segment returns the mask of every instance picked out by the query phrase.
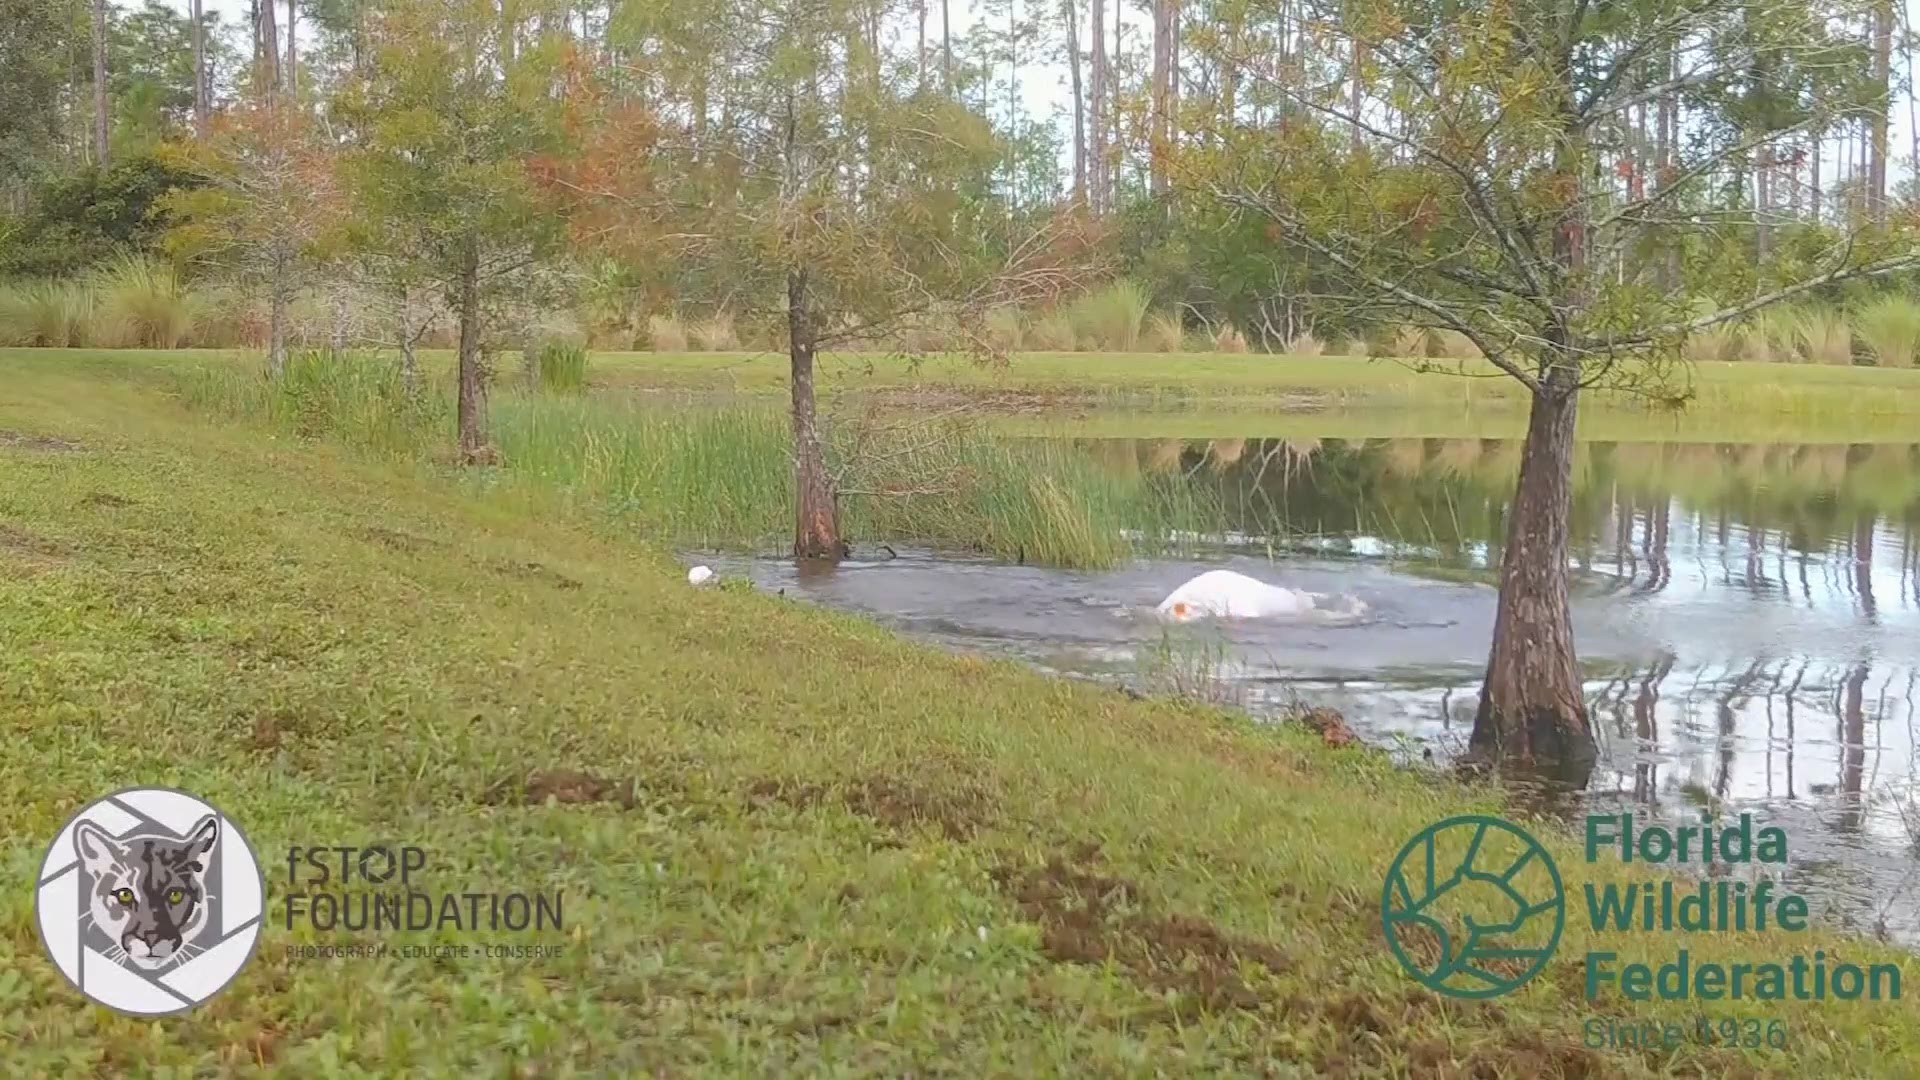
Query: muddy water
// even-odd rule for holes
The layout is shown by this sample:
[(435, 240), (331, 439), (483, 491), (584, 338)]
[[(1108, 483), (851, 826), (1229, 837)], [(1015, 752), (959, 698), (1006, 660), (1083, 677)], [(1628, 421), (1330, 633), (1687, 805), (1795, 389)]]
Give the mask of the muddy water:
[[(1704, 806), (1720, 817), (1750, 809), (1789, 830), (1796, 882), (1835, 921), (1920, 946), (1920, 746), (1914, 700), (1920, 677), (1920, 461), (1914, 447), (1710, 447), (1625, 445), (1582, 447), (1574, 517), (1574, 627), (1603, 756), (1585, 804), (1695, 821)], [(1506, 442), (1408, 440), (1298, 444), (1233, 440), (1178, 445), (1105, 443), (1089, 450), (1123, 468), (1156, 461), (1171, 481), (1203, 487), (1220, 505), (1219, 530), (1113, 572), (1058, 571), (914, 551), (802, 577), (780, 560), (733, 564), (764, 586), (857, 612), (949, 647), (1011, 655), (1052, 672), (1217, 693), (1260, 713), (1297, 699), (1339, 707), (1364, 735), (1417, 763), (1464, 750), (1492, 626), (1502, 515), (1518, 452)], [(1151, 608), (1188, 577), (1221, 566), (1288, 587), (1365, 601), (1364, 619), (1252, 622), (1171, 629), (1152, 617)]]

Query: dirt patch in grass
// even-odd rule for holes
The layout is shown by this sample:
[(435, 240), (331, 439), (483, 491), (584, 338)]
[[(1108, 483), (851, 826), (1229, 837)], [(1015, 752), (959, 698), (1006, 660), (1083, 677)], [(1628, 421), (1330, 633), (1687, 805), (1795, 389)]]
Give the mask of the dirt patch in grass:
[(794, 780), (766, 779), (754, 782), (746, 791), (750, 803), (775, 803), (802, 810), (833, 802), (899, 833), (929, 827), (953, 842), (965, 842), (992, 821), (991, 804), (982, 791), (969, 786), (937, 790), (923, 788), (889, 777), (873, 776), (835, 787)]
[(395, 551), (404, 552), (414, 552), (441, 546), (438, 542), (401, 531), (378, 526), (370, 526), (357, 530), (356, 536)]
[(7, 429), (0, 429), (0, 449), (14, 449), (38, 452), (76, 452), (84, 449), (81, 443), (53, 436), (31, 435)]
[(1280, 974), (1293, 965), (1278, 947), (1229, 933), (1197, 915), (1156, 913), (1143, 904), (1139, 887), (1129, 879), (1101, 874), (1074, 863), (1090, 861), (1091, 850), (1083, 847), (1069, 856), (1055, 855), (1040, 867), (1001, 867), (992, 874), (998, 886), (1016, 903), (1024, 917), (1041, 925), (1043, 954), (1056, 963), (1114, 964), (1146, 987), (1178, 994), (1174, 1010), (1182, 1016), (1233, 1009), (1257, 1009), (1275, 997), (1242, 974), (1250, 967)]
[(66, 545), (4, 522), (0, 522), (0, 560), (24, 562), (29, 565), (46, 565), (66, 560), (70, 553)]
[(501, 560), (491, 564), (495, 570), (525, 580), (540, 582), (557, 588), (569, 590), (581, 588), (581, 583), (538, 562), (530, 561)]
[(637, 803), (635, 778), (629, 777), (619, 781), (579, 770), (555, 769), (510, 774), (496, 781), (482, 795), (482, 802), (494, 805), (541, 805), (550, 800), (560, 804), (618, 803), (625, 809), (633, 809)]

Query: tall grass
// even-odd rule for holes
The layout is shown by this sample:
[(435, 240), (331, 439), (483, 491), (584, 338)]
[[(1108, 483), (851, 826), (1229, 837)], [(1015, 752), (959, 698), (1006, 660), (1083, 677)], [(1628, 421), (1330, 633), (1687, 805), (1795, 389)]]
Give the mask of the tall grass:
[(1038, 350), (1060, 352), (1076, 351), (1079, 346), (1073, 321), (1069, 313), (1059, 310), (1052, 310), (1045, 313), (1034, 321), (1028, 335), (1029, 343)]
[(732, 314), (726, 311), (721, 311), (708, 318), (695, 323), (689, 333), (692, 345), (703, 351), (717, 352), (726, 351), (736, 351), (742, 346)]
[(398, 363), (389, 357), (370, 354), (309, 350), (290, 355), (284, 374), (276, 380), (226, 367), (194, 368), (182, 374), (182, 397), (189, 405), (228, 416), (261, 419), (309, 438), (328, 437), (383, 455), (411, 456), (424, 453), (440, 432), (452, 432), (453, 400), (446, 391), (408, 395)]
[(1306, 358), (1322, 356), (1326, 349), (1325, 342), (1309, 331), (1300, 331), (1285, 343), (1285, 355)]
[(1809, 362), (1832, 365), (1850, 365), (1853, 361), (1853, 339), (1852, 330), (1844, 316), (1837, 311), (1808, 307), (1792, 313), (1794, 333), (1803, 355)]
[(125, 347), (169, 349), (177, 347), (188, 337), (195, 323), (198, 305), (171, 264), (152, 258), (128, 255), (115, 259), (95, 272), (93, 287), (99, 299), (97, 310), (102, 341)]
[(1149, 298), (1145, 289), (1136, 282), (1122, 279), (1083, 296), (1073, 303), (1070, 310), (1076, 329), (1076, 335), (1082, 346), (1121, 352), (1138, 351), (1144, 321), (1148, 313)]
[(1855, 330), (1880, 367), (1906, 368), (1914, 366), (1916, 354), (1920, 354), (1920, 303), (1903, 296), (1889, 295), (1880, 298), (1861, 308), (1854, 316)]
[(1802, 360), (1797, 321), (1793, 312), (1782, 308), (1771, 308), (1760, 311), (1748, 322), (1744, 330), (1738, 352), (1738, 359), (1756, 363), (1776, 362), (1795, 363)]
[(532, 384), (539, 389), (550, 392), (577, 393), (584, 389), (586, 384), (587, 352), (585, 346), (577, 342), (556, 339), (540, 343), (529, 363)]
[[(831, 427), (830, 462), (843, 482), (842, 521), (850, 536), (970, 549), (1038, 564), (1093, 567), (1114, 566), (1132, 554), (1134, 542), (1165, 545), (1221, 520), (1217, 496), (1185, 484), (1178, 475), (1116, 474), (1087, 449), (1058, 441), (1000, 438), (954, 420), (856, 431), (849, 424)], [(509, 392), (493, 400), (491, 438), (510, 477), (565, 494), (674, 543), (772, 548), (790, 534), (793, 491), (788, 419), (780, 409), (763, 406), (703, 410)], [(183, 396), (191, 405), (277, 424), (306, 437), (328, 437), (385, 454), (429, 458), (452, 437), (453, 409), (450, 387), (439, 385), (413, 398), (405, 392), (396, 364), (383, 358), (316, 351), (296, 355), (277, 382), (218, 366), (194, 369)]]
[(1181, 321), (1177, 316), (1166, 314), (1160, 314), (1150, 317), (1144, 337), (1144, 345), (1149, 351), (1160, 352), (1179, 352), (1185, 349), (1185, 331)]
[(0, 345), (47, 347), (71, 347), (86, 344), (86, 335), (93, 318), (95, 298), (90, 286), (84, 281), (38, 281), (0, 290)]
[(683, 352), (688, 349), (689, 339), (685, 329), (676, 315), (652, 315), (647, 320), (648, 334), (648, 345), (653, 351), (664, 352)]
[(1024, 348), (1026, 332), (1026, 318), (1019, 309), (1011, 306), (996, 307), (986, 315), (983, 331), (984, 342), (991, 348), (1003, 352), (1014, 352)]

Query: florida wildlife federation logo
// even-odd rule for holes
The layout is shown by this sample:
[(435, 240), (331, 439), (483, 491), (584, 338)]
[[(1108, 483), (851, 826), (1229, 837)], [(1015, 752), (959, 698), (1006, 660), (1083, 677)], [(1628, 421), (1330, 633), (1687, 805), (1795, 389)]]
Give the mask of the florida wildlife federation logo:
[(151, 1017), (180, 1012), (202, 1003), (231, 981), (251, 956), (260, 937), (265, 881), (252, 849), (231, 820), (203, 800), (168, 788), (122, 790), (89, 804), (72, 817), (51, 843), (39, 876), (35, 905), (39, 933), (49, 956), (70, 982), (87, 998), (124, 1013)]
[(1409, 974), (1436, 993), (1461, 998), (1491, 998), (1516, 990), (1543, 970), (1557, 945), (1565, 924), (1565, 896), (1559, 872), (1551, 857), (1535, 838), (1509, 822), (1483, 814), (1451, 817), (1423, 829), (1402, 848), (1388, 869), (1381, 899), (1382, 926), (1394, 955)]

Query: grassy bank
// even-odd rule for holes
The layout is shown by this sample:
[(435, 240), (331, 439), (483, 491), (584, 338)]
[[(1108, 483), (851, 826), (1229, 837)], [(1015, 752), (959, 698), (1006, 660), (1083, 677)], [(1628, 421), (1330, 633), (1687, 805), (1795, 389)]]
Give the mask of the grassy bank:
[[(5, 356), (0, 371), (0, 717), (17, 748), (0, 771), (0, 822), (9, 887), (0, 904), (0, 1057), (27, 1076), (63, 1073), (762, 1074), (1130, 1075), (1151, 1072), (1459, 1076), (1874, 1074), (1920, 1050), (1920, 1019), (1903, 1004), (1640, 1005), (1580, 998), (1585, 949), (1664, 961), (1674, 940), (1593, 933), (1574, 917), (1547, 972), (1499, 1003), (1449, 1002), (1415, 987), (1381, 941), (1377, 915), (1383, 870), (1405, 838), (1442, 815), (1496, 806), (1493, 798), (1390, 769), (1370, 755), (1179, 704), (1145, 701), (905, 643), (864, 622), (741, 591), (689, 589), (663, 554), (589, 527), (557, 500), (481, 498), (438, 471), (203, 421), (139, 382)], [(268, 868), (270, 910), (284, 890), (273, 869), (286, 846), (402, 840), (429, 850), (440, 886), (567, 890), (566, 955), (545, 960), (329, 962), (288, 959), (287, 945), (340, 940), (270, 924), (254, 961), (207, 1007), (163, 1022), (134, 1021), (84, 1004), (39, 953), (28, 886), (49, 837), (76, 806), (129, 782), (183, 786), (239, 820)], [(1756, 1015), (1756, 1007), (1791, 1033), (1788, 1050), (1603, 1051), (1581, 1045), (1582, 1021)], [(1827, 936), (1738, 933), (1686, 940), (1695, 961), (1828, 953), (1901, 963), (1909, 987), (1920, 971), (1913, 957)], [(587, 772), (632, 795), (599, 802), (583, 778), (524, 802), (525, 768)], [(1569, 890), (1626, 872), (1583, 862), (1571, 840), (1548, 833)]]
[[(1152, 353), (1126, 354), (1020, 353), (1003, 365), (989, 365), (958, 357), (907, 358), (859, 354), (826, 357), (822, 385), (884, 390), (941, 389), (1025, 394), (1112, 403), (1181, 403), (1270, 408), (1279, 403), (1333, 407), (1388, 403), (1430, 406), (1489, 406), (1524, 401), (1524, 390), (1483, 361), (1428, 361), (1445, 370), (1417, 371), (1405, 361), (1359, 357)], [(1695, 390), (1690, 411), (1736, 410), (1748, 414), (1871, 416), (1920, 413), (1920, 371), (1849, 366), (1698, 362), (1681, 379)], [(607, 353), (594, 355), (596, 381), (609, 388), (694, 387), (768, 393), (785, 387), (786, 359), (777, 354)], [(1646, 412), (1645, 400), (1617, 393), (1593, 394), (1591, 406)]]

